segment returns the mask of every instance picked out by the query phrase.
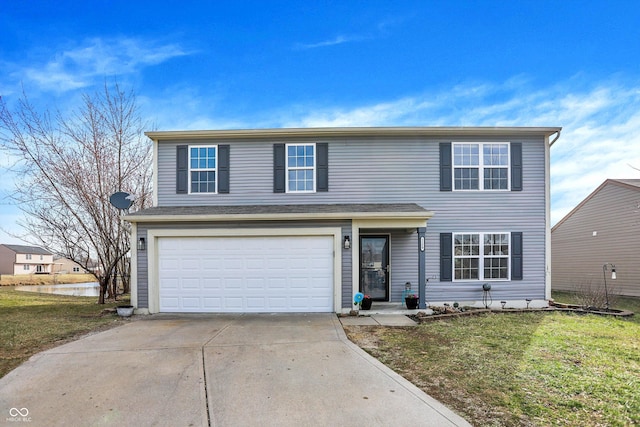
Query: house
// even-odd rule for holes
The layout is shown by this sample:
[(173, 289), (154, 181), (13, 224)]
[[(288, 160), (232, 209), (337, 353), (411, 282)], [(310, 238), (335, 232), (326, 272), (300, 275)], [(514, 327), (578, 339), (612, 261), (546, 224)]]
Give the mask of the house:
[(0, 274), (14, 275), (37, 274), (48, 274), (52, 272), (53, 260), (53, 254), (43, 248), (31, 246), (4, 244), (0, 244)]
[[(609, 293), (622, 295), (640, 297), (640, 258), (638, 254), (638, 243), (640, 239), (640, 179), (608, 179), (596, 189), (552, 228), (552, 289), (579, 292), (586, 287), (599, 286), (604, 287), (605, 274)], [(613, 264), (616, 270), (616, 280), (611, 279)]]
[(54, 257), (54, 261), (53, 272), (59, 274), (87, 274), (88, 272), (79, 264), (74, 261), (64, 257)]
[(550, 146), (559, 138), (561, 127), (490, 127), (406, 127), (398, 128), (329, 128), (147, 132), (154, 145), (154, 206), (125, 216), (132, 226), (132, 301), (138, 312), (347, 312), (353, 308), (354, 295), (360, 291), (380, 302), (401, 304), (407, 286), (420, 295), (420, 307), (439, 302), (482, 304), (483, 284), (490, 283), (493, 305), (507, 299), (511, 306), (546, 305), (550, 294), (550, 265), (549, 166)]

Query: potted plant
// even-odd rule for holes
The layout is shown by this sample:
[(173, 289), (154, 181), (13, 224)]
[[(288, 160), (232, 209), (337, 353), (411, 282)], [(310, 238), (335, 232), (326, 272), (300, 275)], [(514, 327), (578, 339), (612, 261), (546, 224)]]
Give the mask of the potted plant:
[(360, 304), (361, 309), (364, 310), (370, 310), (372, 305), (372, 300), (371, 296), (365, 294)]
[(418, 295), (414, 293), (410, 293), (405, 296), (405, 302), (408, 310), (409, 309), (417, 309), (418, 307), (418, 303), (419, 299)]
[(133, 314), (134, 308), (132, 305), (122, 305), (116, 307), (117, 314), (122, 317), (129, 317)]

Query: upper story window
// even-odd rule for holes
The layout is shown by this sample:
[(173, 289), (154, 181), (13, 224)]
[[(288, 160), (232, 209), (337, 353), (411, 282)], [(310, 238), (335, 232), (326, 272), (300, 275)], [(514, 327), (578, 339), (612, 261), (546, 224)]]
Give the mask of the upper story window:
[(315, 179), (316, 173), (315, 144), (286, 144), (286, 150), (287, 156), (286, 160), (287, 192), (314, 192), (316, 189)]
[(454, 280), (509, 280), (510, 276), (509, 268), (510, 262), (510, 233), (453, 233)]
[(189, 149), (189, 183), (190, 193), (217, 193), (216, 182), (217, 166), (216, 162), (217, 152), (217, 146), (191, 146)]
[(25, 254), (25, 257), (27, 260), (31, 260), (32, 258), (32, 254)]
[(510, 157), (509, 148), (509, 143), (453, 143), (453, 178), (455, 190), (509, 190), (509, 161)]

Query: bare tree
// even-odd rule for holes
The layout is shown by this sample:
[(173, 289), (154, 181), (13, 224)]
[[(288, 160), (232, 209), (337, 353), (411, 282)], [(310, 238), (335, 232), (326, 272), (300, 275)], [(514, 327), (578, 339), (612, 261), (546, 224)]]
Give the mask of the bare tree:
[[(109, 196), (117, 191), (125, 191), (135, 196), (134, 210), (151, 206), (151, 148), (143, 134), (144, 124), (139, 114), (134, 93), (121, 90), (117, 83), (110, 86), (105, 83), (103, 91), (83, 95), (82, 104), (67, 116), (57, 111), (54, 118), (48, 110), (40, 114), (24, 94), (12, 113), (0, 97), (0, 144), (17, 160), (14, 168), (18, 176), (12, 199), (26, 215), (22, 225), (27, 234), (24, 239), (43, 246), (78, 263), (89, 271), (93, 271), (100, 284), (99, 303), (104, 303), (104, 296), (118, 267), (128, 269), (129, 237), (129, 225), (120, 220), (121, 213), (109, 203)], [(118, 270), (127, 278), (130, 271)]]

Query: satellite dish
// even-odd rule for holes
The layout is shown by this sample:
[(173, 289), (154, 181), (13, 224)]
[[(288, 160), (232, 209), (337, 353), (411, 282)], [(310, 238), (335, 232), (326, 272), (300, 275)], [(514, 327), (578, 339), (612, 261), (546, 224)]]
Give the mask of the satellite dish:
[(111, 204), (118, 209), (125, 210), (129, 209), (133, 203), (133, 197), (129, 193), (123, 192), (117, 192), (112, 194), (109, 199)]

